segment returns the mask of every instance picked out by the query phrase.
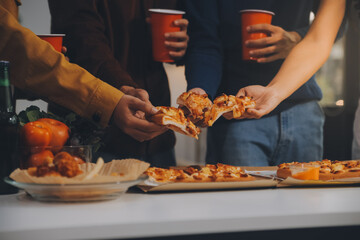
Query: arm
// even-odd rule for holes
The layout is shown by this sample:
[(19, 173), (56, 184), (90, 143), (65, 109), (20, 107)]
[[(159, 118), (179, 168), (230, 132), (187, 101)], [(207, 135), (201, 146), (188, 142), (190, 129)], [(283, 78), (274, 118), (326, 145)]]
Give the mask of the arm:
[(329, 55), (345, 12), (345, 0), (322, 0), (316, 17), (304, 39), (296, 46), (295, 46), (286, 59), (277, 74), (267, 87), (257, 86), (250, 86), (242, 89), (238, 92), (238, 96), (243, 95), (254, 96), (257, 103), (256, 108), (248, 111), (244, 117), (255, 118), (259, 118), (273, 110), (278, 104), (289, 96), (309, 79), (325, 62)]
[(75, 62), (86, 69), (94, 75), (113, 86), (119, 89), (123, 86), (139, 87), (136, 83), (120, 63), (114, 56), (113, 51), (113, 40), (106, 28), (109, 23), (109, 19), (102, 17), (107, 14), (102, 14), (98, 11), (107, 11), (98, 8), (99, 2), (95, 0), (83, 1), (61, 0), (63, 1), (53, 0), (48, 0), (51, 17), (51, 24), (52, 32), (57, 33), (65, 33), (67, 36), (65, 40), (65, 44), (68, 49), (68, 53), (70, 60)]
[(111, 118), (114, 124), (120, 128), (126, 133), (140, 141), (148, 140), (158, 135), (158, 132), (163, 132), (167, 129), (141, 119), (137, 118), (134, 113), (139, 110), (149, 115), (155, 114), (157, 111), (152, 105), (131, 96), (125, 95), (120, 91), (95, 77), (82, 68), (77, 65), (69, 63), (62, 54), (54, 50), (51, 45), (39, 38), (28, 29), (21, 26), (13, 16), (0, 3), (0, 35), (3, 39), (0, 43), (0, 58), (9, 60), (11, 64), (11, 83), (15, 86), (26, 91), (29, 91), (71, 110), (83, 117), (90, 119), (104, 127), (108, 124)]
[(13, 85), (21, 89), (34, 93), (69, 109), (86, 118), (91, 119), (95, 118), (100, 125), (106, 126), (109, 121), (112, 114), (123, 93), (96, 78), (83, 69), (76, 65), (69, 63), (62, 54), (57, 52), (47, 43), (43, 41), (28, 29), (21, 26), (13, 16), (4, 8), (0, 4), (0, 35), (2, 39), (0, 45), (0, 53), (1, 59), (5, 59), (11, 61), (11, 81)]
[(219, 23), (217, 9), (217, 2), (213, 0), (201, 0), (193, 1), (189, 0), (183, 2), (187, 17), (189, 21), (189, 25), (188, 30), (190, 39), (187, 51), (185, 63), (185, 73), (188, 84), (188, 90), (196, 88), (209, 94), (210, 96), (214, 97), (220, 84), (222, 72), (222, 56), (221, 43), (218, 34), (218, 27)]
[[(285, 59), (293, 48), (303, 39), (309, 30), (310, 26), (307, 26), (296, 29), (293, 31), (286, 31), (281, 27), (269, 24), (260, 24), (249, 27), (248, 32), (267, 32), (269, 36), (265, 38), (257, 40), (251, 40), (247, 42), (247, 47), (257, 47), (262, 49), (254, 50), (249, 54), (253, 57), (257, 57), (257, 63), (265, 63), (274, 61), (280, 59)], [(347, 26), (347, 19), (348, 18), (344, 17), (338, 32), (336, 39), (337, 40), (341, 38), (346, 30)], [(314, 2), (313, 11), (316, 15), (319, 5), (319, 0)], [(347, 0), (347, 9), (352, 1)]]

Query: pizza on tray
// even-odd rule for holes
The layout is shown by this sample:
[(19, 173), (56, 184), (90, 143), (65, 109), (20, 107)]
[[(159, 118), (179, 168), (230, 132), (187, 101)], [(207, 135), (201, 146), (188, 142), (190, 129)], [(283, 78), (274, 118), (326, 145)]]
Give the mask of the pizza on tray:
[(156, 182), (168, 183), (169, 182), (225, 182), (248, 181), (255, 180), (255, 177), (249, 175), (243, 171), (240, 167), (223, 164), (219, 163), (215, 165), (208, 164), (204, 166), (200, 166), (196, 165), (186, 167), (182, 169), (169, 168), (169, 169), (153, 167), (148, 168), (144, 173), (149, 176), (150, 179)]
[(339, 161), (337, 160), (333, 161), (326, 159), (324, 160), (305, 163), (294, 162), (288, 163), (283, 163), (278, 166), (277, 176), (281, 178), (293, 177), (292, 169), (308, 167), (318, 168), (319, 172), (318, 171), (318, 180), (331, 180), (347, 178), (360, 177), (360, 160)]
[(168, 127), (168, 128), (181, 133), (195, 138), (198, 139), (198, 134), (200, 133), (200, 129), (193, 124), (187, 117), (185, 117), (183, 110), (175, 107), (157, 106), (158, 112), (154, 115), (150, 117), (150, 120), (159, 125)]

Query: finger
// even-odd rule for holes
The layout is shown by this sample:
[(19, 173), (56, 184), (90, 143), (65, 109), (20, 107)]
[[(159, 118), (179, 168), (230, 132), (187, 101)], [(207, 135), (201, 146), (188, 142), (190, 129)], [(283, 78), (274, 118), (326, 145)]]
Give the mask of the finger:
[(183, 51), (174, 52), (176, 51), (170, 51), (169, 54), (172, 58), (182, 58), (185, 54), (185, 50), (181, 50)]
[(136, 89), (136, 96), (142, 100), (148, 102), (149, 102), (149, 95), (147, 91), (143, 89)]
[(261, 32), (266, 32), (270, 33), (275, 32), (280, 30), (281, 28), (278, 27), (270, 24), (254, 24), (256, 25), (252, 25), (248, 26), (246, 30), (250, 33)]
[(222, 116), (228, 120), (234, 119), (233, 118), (233, 113), (231, 112), (226, 112), (228, 113), (224, 113)]
[(243, 87), (242, 89), (240, 89), (236, 95), (236, 97), (239, 97), (246, 96), (246, 91)]
[(263, 110), (259, 109), (248, 109), (247, 112), (247, 118), (253, 118), (258, 119), (265, 115), (267, 113)]
[(129, 93), (131, 91), (135, 89), (134, 87), (130, 86), (122, 86), (120, 89), (121, 91), (125, 93)]
[(188, 32), (187, 31), (188, 23), (189, 23), (187, 19), (177, 19), (179, 20), (175, 20), (174, 23), (175, 26), (179, 26), (180, 27), (180, 31)]
[(251, 57), (262, 57), (262, 56), (276, 53), (276, 49), (277, 50), (275, 46), (270, 46), (268, 47), (260, 49), (253, 50), (252, 49), (249, 53)]
[(64, 46), (62, 46), (61, 51), (64, 55), (67, 53), (67, 48)]
[(205, 90), (204, 90), (201, 88), (192, 88), (194, 89), (190, 89), (189, 92), (193, 92), (201, 95), (205, 95), (206, 94)]
[(135, 115), (134, 116), (141, 119), (145, 119), (145, 113), (144, 113), (140, 111), (136, 111)]
[(275, 54), (273, 55), (272, 55), (268, 57), (262, 57), (257, 59), (257, 62), (260, 63), (267, 63), (272, 62), (279, 59), (283, 59), (283, 57), (279, 54)]
[(187, 41), (188, 39), (188, 34), (187, 36), (186, 32), (182, 31), (183, 32), (169, 32), (164, 34), (166, 35), (164, 35), (166, 40), (170, 40), (175, 38), (179, 40)]
[(143, 101), (137, 98), (133, 97), (131, 97), (130, 102), (130, 108), (133, 109), (142, 111), (147, 115), (153, 115), (157, 113), (158, 111), (151, 103)]
[(189, 21), (186, 19), (178, 19), (174, 21), (174, 25), (177, 26), (182, 27), (186, 26), (187, 28)]
[(279, 40), (278, 38), (274, 37), (264, 37), (266, 38), (262, 38), (254, 40), (249, 40), (245, 42), (246, 47), (250, 47), (255, 48), (255, 47), (259, 48), (260, 47), (264, 47), (269, 45), (273, 45), (277, 43)]
[(181, 42), (165, 41), (165, 45), (168, 47), (175, 48), (179, 50), (186, 49), (187, 47), (187, 42), (185, 41)]
[(134, 117), (131, 118), (130, 117), (127, 123), (127, 126), (130, 128), (136, 129), (142, 132), (147, 133), (161, 132), (164, 130), (164, 126), (161, 126), (149, 121), (144, 119), (141, 119)]

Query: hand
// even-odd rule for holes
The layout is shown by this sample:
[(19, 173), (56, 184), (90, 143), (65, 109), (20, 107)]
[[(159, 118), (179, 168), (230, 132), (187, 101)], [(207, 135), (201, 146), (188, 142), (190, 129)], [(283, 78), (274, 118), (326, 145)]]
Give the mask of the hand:
[(69, 59), (66, 55), (67, 51), (67, 48), (64, 46), (62, 46), (61, 52), (65, 57), (68, 62), (69, 60)]
[(146, 102), (150, 103), (149, 99), (149, 95), (146, 90), (138, 88), (135, 88), (131, 86), (122, 86), (120, 89), (123, 93), (136, 97)]
[(175, 60), (181, 59), (185, 54), (187, 47), (189, 39), (189, 37), (187, 34), (188, 19), (178, 19), (174, 21), (174, 25), (180, 27), (180, 31), (178, 32), (171, 32), (165, 33), (165, 45), (170, 48), (173, 49), (169, 51), (169, 55)]
[[(143, 101), (150, 104), (152, 103), (149, 100), (149, 95), (146, 90), (129, 86), (122, 86), (120, 89), (122, 92), (128, 95), (138, 98)], [(145, 119), (145, 113), (141, 111), (136, 111), (135, 116), (142, 119)]]
[(189, 90), (189, 92), (193, 92), (199, 94), (200, 95), (204, 95), (207, 93), (201, 88), (192, 88), (194, 89)]
[(136, 112), (140, 111), (144, 113), (148, 116), (150, 116), (157, 113), (158, 110), (152, 106), (152, 104), (148, 103), (137, 98), (129, 95), (124, 95), (120, 100), (115, 108), (112, 118), (113, 122), (128, 135), (141, 142), (151, 139), (167, 131), (167, 128), (148, 121), (145, 119), (141, 119), (135, 116)]
[(247, 30), (249, 33), (260, 32), (264, 32), (271, 36), (255, 40), (249, 40), (245, 42), (246, 46), (252, 48), (259, 48), (261, 49), (251, 50), (249, 56), (257, 58), (257, 62), (261, 63), (265, 63), (274, 61), (280, 59), (285, 59), (294, 46), (301, 40), (301, 36), (296, 32), (288, 32), (280, 27), (268, 24), (258, 24), (254, 25), (248, 26)]
[(246, 111), (239, 119), (248, 118), (255, 118), (257, 119), (269, 113), (278, 106), (283, 99), (277, 91), (273, 88), (268, 86), (266, 87), (258, 85), (252, 85), (243, 88), (239, 90), (236, 96), (238, 97), (243, 96), (253, 97), (253, 99), (256, 103), (255, 108), (251, 108)]

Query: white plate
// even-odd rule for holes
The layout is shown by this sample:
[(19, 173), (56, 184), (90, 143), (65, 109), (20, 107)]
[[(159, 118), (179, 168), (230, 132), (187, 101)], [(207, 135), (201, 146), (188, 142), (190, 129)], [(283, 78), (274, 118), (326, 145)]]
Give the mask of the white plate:
[(7, 177), (5, 178), (5, 182), (20, 189), (23, 189), (35, 199), (41, 201), (71, 202), (88, 201), (94, 201), (109, 200), (117, 198), (123, 193), (125, 193), (129, 187), (136, 185), (148, 179), (148, 176), (142, 175), (137, 180), (129, 181), (106, 183), (80, 184), (47, 184), (27, 183), (17, 182)]

